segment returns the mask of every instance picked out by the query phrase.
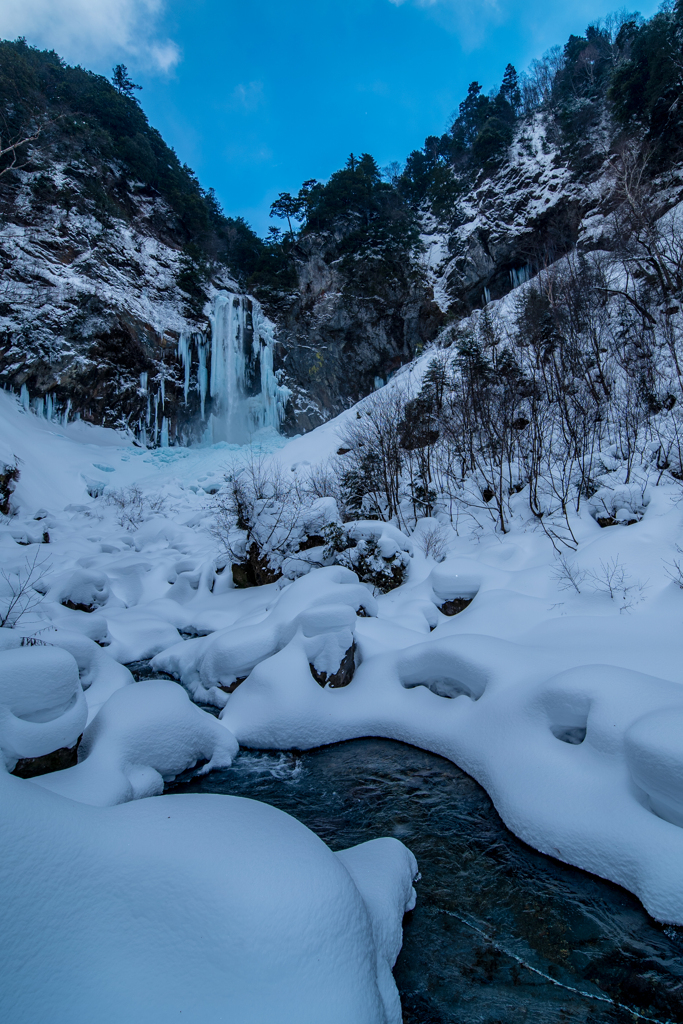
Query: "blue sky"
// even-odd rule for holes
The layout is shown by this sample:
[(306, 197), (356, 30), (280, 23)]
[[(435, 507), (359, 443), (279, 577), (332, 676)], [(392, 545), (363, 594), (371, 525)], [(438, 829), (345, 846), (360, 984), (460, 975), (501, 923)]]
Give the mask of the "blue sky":
[[(296, 190), (305, 178), (326, 179), (351, 153), (371, 152), (381, 165), (402, 160), (430, 134), (440, 134), (473, 78), (487, 90), (498, 85), (508, 61), (522, 71), (532, 59), (614, 9), (615, 3), (579, 0), (560, 4), (538, 0), (234, 0), (3, 0), (0, 10), (0, 35), (11, 38), (23, 33), (35, 45), (54, 47), (68, 60), (108, 75), (114, 62), (123, 61), (144, 91), (138, 95), (152, 124), (196, 172), (205, 187), (213, 186), (227, 214), (244, 216), (260, 234), (267, 231), (269, 206), (279, 191)], [(646, 16), (656, 11), (658, 3), (644, 3), (637, 8)]]

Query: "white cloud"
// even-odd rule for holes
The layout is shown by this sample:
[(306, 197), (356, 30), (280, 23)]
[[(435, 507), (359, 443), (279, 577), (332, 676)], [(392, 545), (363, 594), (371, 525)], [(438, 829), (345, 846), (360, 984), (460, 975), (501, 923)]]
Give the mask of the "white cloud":
[(163, 0), (0, 0), (0, 37), (7, 38), (26, 37), (29, 43), (54, 50), (69, 61), (89, 65), (104, 59), (133, 58), (137, 63), (164, 73), (171, 71), (182, 57), (176, 42), (159, 36), (158, 25), (164, 6)]

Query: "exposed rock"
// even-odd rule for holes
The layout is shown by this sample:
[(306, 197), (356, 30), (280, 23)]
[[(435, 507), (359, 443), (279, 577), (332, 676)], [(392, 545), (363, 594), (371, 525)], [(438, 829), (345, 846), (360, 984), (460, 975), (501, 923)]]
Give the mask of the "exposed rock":
[(450, 600), (445, 601), (438, 609), (446, 616), (453, 616), (461, 612), (472, 603), (473, 598), (455, 598)]
[(328, 675), (326, 672), (318, 671), (311, 663), (310, 670), (315, 680), (323, 687), (327, 685), (331, 688), (338, 688), (346, 686), (350, 683), (353, 677), (355, 669), (355, 654), (356, 646), (354, 641), (345, 654), (337, 671)]
[(431, 286), (419, 277), (389, 281), (380, 294), (359, 295), (339, 267), (339, 240), (329, 233), (304, 235), (297, 244), (298, 291), (286, 305), (268, 312), (278, 325), (276, 356), (276, 365), (285, 371), (285, 380), (294, 393), (283, 428), (289, 434), (307, 430), (330, 418), (373, 391), (436, 336), (444, 316), (434, 300)]
[(235, 586), (239, 588), (246, 588), (275, 582), (282, 577), (282, 569), (273, 569), (270, 565), (267, 555), (262, 554), (258, 544), (254, 541), (251, 545), (243, 562), (232, 564), (232, 575)]
[(73, 766), (77, 764), (77, 752), (81, 737), (73, 747), (63, 747), (45, 755), (31, 758), (22, 758), (18, 760), (11, 774), (26, 779), (52, 772), (60, 771)]

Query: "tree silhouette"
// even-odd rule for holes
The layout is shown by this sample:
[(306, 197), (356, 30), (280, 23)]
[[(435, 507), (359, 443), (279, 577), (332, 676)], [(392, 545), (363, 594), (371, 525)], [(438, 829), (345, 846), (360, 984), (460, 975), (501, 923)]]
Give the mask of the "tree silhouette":
[(138, 100), (134, 95), (134, 90), (141, 90), (142, 86), (134, 83), (128, 73), (126, 65), (122, 64), (118, 64), (113, 68), (112, 83), (116, 89), (120, 94), (136, 101)]

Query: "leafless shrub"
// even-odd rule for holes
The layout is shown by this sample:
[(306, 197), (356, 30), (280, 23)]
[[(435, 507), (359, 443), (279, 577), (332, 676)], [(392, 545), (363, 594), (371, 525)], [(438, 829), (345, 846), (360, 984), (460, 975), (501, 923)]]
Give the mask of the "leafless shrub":
[(109, 491), (104, 495), (104, 501), (118, 510), (116, 518), (119, 525), (129, 530), (135, 530), (150, 514), (160, 514), (165, 509), (166, 501), (165, 496), (145, 494), (137, 484), (128, 488)]
[(551, 572), (551, 577), (557, 581), (559, 589), (564, 590), (569, 590), (573, 589), (580, 594), (581, 590), (580, 588), (587, 576), (586, 571), (580, 569), (576, 563), (570, 561), (568, 557), (565, 553), (559, 553), (557, 560), (557, 564)]
[(445, 528), (437, 523), (433, 523), (419, 533), (416, 538), (418, 546), (426, 557), (431, 557), (437, 562), (441, 562), (445, 559), (448, 548), (448, 537)]
[(631, 577), (618, 555), (611, 559), (600, 560), (600, 567), (596, 570), (588, 570), (587, 575), (595, 592), (608, 594), (612, 600), (619, 593), (625, 592), (631, 587), (627, 582)]
[(403, 444), (402, 430), (408, 395), (403, 387), (397, 384), (372, 395), (358, 405), (356, 418), (348, 420), (340, 434), (340, 440), (346, 451), (345, 458), (348, 468), (345, 473), (346, 480), (354, 482), (363, 489), (363, 500), (355, 511), (389, 522), (395, 520), (400, 527), (405, 525), (401, 511), (401, 486), (406, 454)]
[(337, 467), (328, 459), (321, 463), (312, 467), (305, 483), (305, 488), (312, 496), (320, 498), (327, 497), (332, 497), (339, 503), (340, 496), (339, 475)]
[(621, 612), (628, 610), (641, 599), (648, 584), (638, 581), (633, 581), (625, 566), (616, 554), (612, 559), (600, 560), (600, 565), (598, 569), (588, 571), (587, 576), (594, 591), (608, 595), (611, 599), (622, 598)]
[(665, 570), (666, 575), (681, 589), (683, 590), (683, 565), (680, 559), (673, 559), (671, 563), (664, 562)]
[(243, 469), (227, 479), (227, 486), (216, 495), (211, 505), (213, 520), (210, 531), (233, 564), (233, 580), (240, 586), (262, 585), (279, 579), (283, 572), (283, 562), (289, 561), (288, 572), (295, 574), (311, 569), (309, 534), (320, 535), (320, 549), (323, 545), (321, 534), (326, 521), (317, 522), (315, 515), (307, 514), (319, 496), (276, 464), (255, 459)]
[(36, 586), (51, 572), (51, 567), (46, 558), (40, 559), (40, 553), (37, 549), (32, 558), (26, 557), (24, 568), (15, 573), (3, 569), (0, 574), (4, 582), (4, 593), (0, 594), (0, 627), (15, 627), (21, 618), (36, 607), (44, 598), (44, 593), (37, 590)]

